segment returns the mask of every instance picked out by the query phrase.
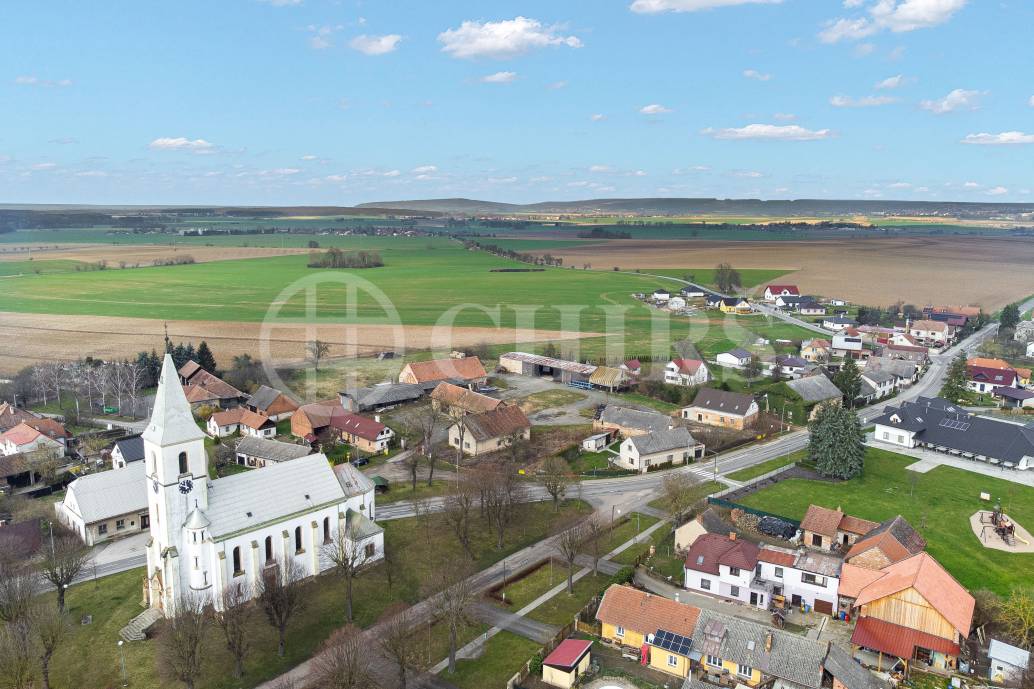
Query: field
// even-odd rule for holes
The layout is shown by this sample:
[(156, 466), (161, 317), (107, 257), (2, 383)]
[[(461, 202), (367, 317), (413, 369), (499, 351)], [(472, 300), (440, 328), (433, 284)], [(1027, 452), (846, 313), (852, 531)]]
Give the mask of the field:
[(724, 261), (739, 269), (769, 269), (786, 273), (779, 281), (798, 284), (804, 292), (844, 298), (857, 303), (885, 306), (900, 300), (922, 306), (930, 303), (979, 304), (989, 313), (1034, 290), (1034, 274), (1028, 268), (1034, 260), (1034, 243), (1021, 238), (964, 237), (907, 237), (774, 242), (716, 241), (611, 240), (552, 252), (564, 259), (565, 264), (582, 265), (586, 263), (605, 270), (617, 265), (624, 270), (683, 269), (687, 266), (712, 266)]
[(104, 260), (110, 269), (119, 268), (123, 263), (127, 266), (151, 266), (155, 260), (169, 260), (188, 256), (198, 263), (289, 255), (308, 254), (309, 250), (300, 248), (260, 247), (255, 246), (149, 245), (63, 244), (48, 246), (42, 249), (32, 245), (0, 245), (0, 275), (10, 274), (10, 264), (17, 264), (20, 273), (32, 273), (42, 265), (41, 272), (58, 272), (75, 271), (75, 263), (93, 263)]
[(742, 504), (797, 519), (801, 519), (811, 503), (833, 508), (840, 507), (847, 513), (877, 522), (901, 514), (928, 540), (927, 550), (969, 590), (988, 588), (1005, 595), (1014, 586), (1029, 586), (1034, 554), (1005, 553), (983, 547), (970, 528), (969, 519), (976, 510), (989, 508), (979, 497), (981, 492), (989, 492), (993, 499), (1000, 499), (1009, 516), (1029, 529), (1034, 523), (1034, 488), (941, 465), (926, 474), (916, 474), (905, 469), (914, 459), (893, 453), (870, 448), (867, 452), (864, 476), (846, 483), (833, 483), (796, 479), (786, 480), (739, 500)]

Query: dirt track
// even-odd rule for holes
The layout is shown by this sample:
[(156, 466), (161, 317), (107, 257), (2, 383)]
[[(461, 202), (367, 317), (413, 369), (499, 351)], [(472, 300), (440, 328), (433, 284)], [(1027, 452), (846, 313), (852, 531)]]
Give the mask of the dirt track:
[[(367, 354), (383, 350), (422, 349), (448, 350), (483, 343), (495, 344), (566, 339), (562, 333), (550, 331), (519, 331), (489, 328), (457, 328), (451, 331), (436, 331), (432, 326), (348, 325), (326, 325), (309, 332), (304, 326), (281, 325), (270, 330), (265, 338), (269, 349), (262, 347), (263, 325), (259, 323), (204, 321), (167, 321), (169, 336), (173, 341), (209, 342), (221, 366), (229, 366), (233, 356), (245, 353), (283, 367), (304, 361), (306, 340), (320, 339), (331, 343), (329, 358)], [(72, 360), (87, 356), (109, 359), (131, 357), (141, 350), (161, 349), (166, 322), (158, 319), (26, 314), (0, 311), (0, 374), (10, 374), (37, 361)]]
[(845, 298), (857, 303), (885, 306), (900, 300), (921, 306), (928, 304), (976, 304), (991, 312), (1010, 302), (1034, 293), (1034, 240), (973, 237), (913, 237), (808, 241), (766, 242), (676, 240), (611, 240), (583, 247), (553, 249), (552, 254), (562, 256), (566, 265), (617, 265), (623, 269), (678, 268), (706, 268), (726, 261), (736, 268), (764, 268), (794, 271), (779, 281), (796, 283), (806, 293)]

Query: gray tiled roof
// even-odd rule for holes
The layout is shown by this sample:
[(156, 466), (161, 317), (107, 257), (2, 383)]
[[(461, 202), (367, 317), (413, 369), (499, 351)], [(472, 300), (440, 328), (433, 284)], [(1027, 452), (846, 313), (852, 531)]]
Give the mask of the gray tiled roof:
[[(148, 509), (145, 464), (141, 462), (134, 462), (123, 468), (82, 476), (68, 485), (68, 492), (78, 506), (79, 514), (87, 524), (134, 512), (143, 512)], [(72, 502), (66, 498), (66, 504)]]
[[(424, 394), (424, 387), (420, 385), (401, 383), (384, 383), (369, 387), (361, 388), (351, 393), (339, 393), (352, 397), (361, 409), (367, 409), (392, 405), (417, 399)], [(441, 381), (435, 380), (432, 387), (438, 385)]]
[(806, 402), (810, 403), (823, 401), (831, 399), (838, 399), (842, 397), (842, 392), (827, 378), (822, 374), (798, 379), (786, 381), (785, 384), (789, 387)]
[(346, 513), (346, 535), (353, 540), (363, 540), (383, 532), (383, 528), (372, 521), (360, 512), (349, 508)]
[(697, 442), (692, 436), (689, 431), (680, 427), (669, 430), (663, 430), (651, 432), (646, 434), (632, 437), (630, 440), (640, 454), (644, 455), (695, 446)]
[(866, 367), (861, 373), (862, 379), (867, 379), (873, 383), (878, 384), (890, 383), (894, 380), (895, 376), (891, 373), (885, 370), (879, 368), (873, 369)]
[(886, 357), (872, 357), (865, 363), (865, 372), (880, 370), (902, 378), (909, 379), (913, 378), (916, 372), (917, 366), (915, 362), (901, 359), (897, 359)]
[(126, 463), (143, 460), (145, 456), (143, 438), (138, 435), (117, 440), (115, 445), (119, 450)]
[(754, 400), (751, 395), (710, 388), (701, 388), (690, 407), (700, 407), (709, 411), (722, 412), (744, 416), (749, 410)]
[(365, 494), (374, 490), (374, 485), (371, 479), (360, 472), (358, 468), (347, 462), (334, 466), (333, 471), (339, 483), (347, 496), (352, 497)]
[[(823, 667), (828, 645), (796, 634), (709, 610), (701, 610), (693, 637), (693, 648), (703, 654), (717, 657), (753, 668), (763, 673), (805, 687), (817, 689), (822, 685)], [(770, 638), (771, 650), (766, 650)]]
[(607, 404), (602, 413), (600, 419), (602, 423), (615, 425), (625, 428), (630, 428), (646, 431), (667, 430), (671, 424), (672, 420), (669, 416), (656, 412), (649, 412)]
[(241, 454), (275, 462), (280, 462), (297, 459), (313, 454), (312, 450), (308, 446), (251, 436), (243, 436), (236, 445), (236, 452)]
[(886, 685), (871, 672), (863, 667), (845, 650), (834, 643), (831, 643), (826, 657), (825, 668), (828, 672), (848, 689), (883, 689)]
[(267, 410), (272, 403), (282, 394), (280, 391), (265, 385), (263, 385), (247, 399), (246, 404), (250, 405), (261, 411)]

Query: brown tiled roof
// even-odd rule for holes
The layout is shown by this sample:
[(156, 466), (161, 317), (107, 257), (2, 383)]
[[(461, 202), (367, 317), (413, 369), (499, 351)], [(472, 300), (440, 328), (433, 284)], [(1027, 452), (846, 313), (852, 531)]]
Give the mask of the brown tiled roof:
[(217, 426), (226, 426), (234, 424), (239, 424), (246, 410), (242, 407), (236, 407), (231, 409), (214, 413), (211, 418), (215, 422)]
[(517, 406), (500, 406), (494, 410), (464, 417), (464, 425), (468, 432), (479, 442), (490, 439), (508, 436), (530, 427), (530, 422), (524, 412)]
[(271, 421), (267, 415), (248, 410), (244, 410), (240, 422), (243, 425), (256, 430), (260, 429)]
[(478, 413), (492, 410), (498, 407), (501, 401), (473, 391), (466, 388), (443, 382), (436, 386), (431, 394), (431, 399), (441, 402), (449, 406), (453, 406), (472, 413)]
[(187, 362), (178, 370), (178, 374), (182, 380), (190, 380), (191, 376), (192, 376), (202, 369), (199, 363), (192, 360)]
[(384, 429), (385, 425), (375, 420), (345, 411), (342, 409), (341, 413), (335, 412), (331, 420), (331, 424), (333, 427), (359, 437), (369, 440), (375, 440)]
[(851, 598), (856, 598), (864, 587), (883, 576), (881, 571), (858, 566), (848, 563), (844, 563), (841, 570), (840, 578), (838, 588), (838, 595)]
[(27, 472), (29, 469), (28, 457), (23, 453), (16, 453), (5, 456), (0, 456), (0, 479), (5, 479), (8, 477)]
[(849, 560), (873, 548), (878, 548), (893, 563), (901, 560), (923, 551), (926, 546), (926, 542), (904, 518), (899, 515), (876, 526), (850, 548), (845, 556), (845, 560)]
[(880, 525), (874, 522), (849, 515), (844, 515), (838, 528), (842, 531), (859, 535), (865, 535)]
[(437, 380), (446, 380), (453, 379), (472, 380), (486, 377), (488, 375), (478, 357), (466, 357), (458, 359), (451, 358), (410, 363), (408, 365), (417, 382), (429, 382)]
[(780, 566), (789, 567), (793, 567), (796, 561), (796, 557), (794, 553), (762, 547), (758, 554), (758, 560)]
[(40, 418), (39, 416), (30, 411), (16, 407), (6, 401), (0, 404), (0, 432), (10, 429), (22, 422)]
[(843, 512), (839, 510), (834, 510), (817, 505), (812, 504), (809, 507), (804, 518), (801, 523), (801, 529), (826, 536), (835, 537), (839, 526), (844, 516)]
[(759, 548), (752, 543), (738, 539), (732, 539), (727, 535), (707, 533), (702, 535), (695, 540), (691, 546), (686, 557), (686, 568), (712, 574), (719, 574), (719, 565), (724, 565), (752, 571), (756, 565), (759, 554)]
[(50, 418), (27, 419), (24, 423), (45, 435), (52, 438), (66, 438), (71, 436), (62, 423)]
[(209, 372), (202, 370), (196, 373), (187, 385), (184, 385), (184, 392), (189, 402), (193, 403), (216, 400), (239, 398), (246, 396), (241, 391)]
[(622, 627), (644, 635), (656, 633), (660, 628), (685, 636), (693, 636), (700, 610), (693, 606), (682, 604), (666, 598), (637, 590), (626, 586), (614, 584), (607, 589), (595, 617), (604, 623)]

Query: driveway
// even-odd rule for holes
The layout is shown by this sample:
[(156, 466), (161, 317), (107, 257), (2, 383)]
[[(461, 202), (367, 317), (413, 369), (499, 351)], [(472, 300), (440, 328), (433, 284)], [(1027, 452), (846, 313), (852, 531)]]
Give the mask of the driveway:
[(585, 409), (608, 403), (610, 395), (605, 391), (595, 389), (585, 390), (554, 382), (551, 378), (526, 376), (507, 374), (498, 374), (497, 377), (505, 381), (509, 388), (502, 390), (498, 396), (502, 399), (512, 401), (540, 392), (559, 391), (571, 391), (584, 396), (584, 398), (570, 404), (544, 409), (529, 415), (529, 419), (536, 425), (577, 425), (591, 423), (590, 419), (579, 413)]

